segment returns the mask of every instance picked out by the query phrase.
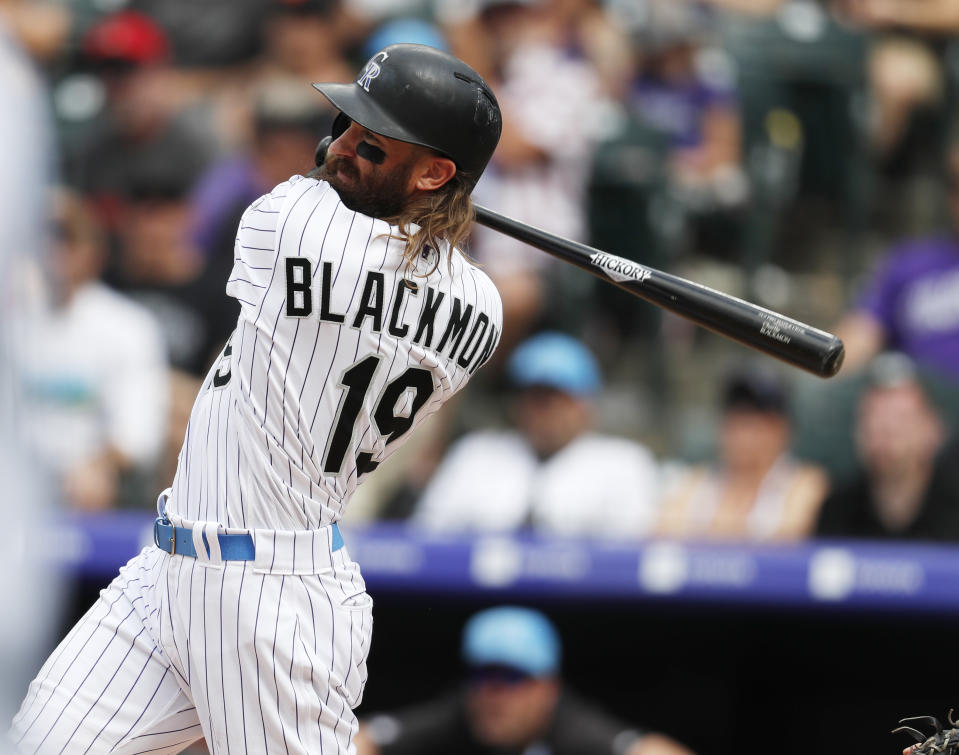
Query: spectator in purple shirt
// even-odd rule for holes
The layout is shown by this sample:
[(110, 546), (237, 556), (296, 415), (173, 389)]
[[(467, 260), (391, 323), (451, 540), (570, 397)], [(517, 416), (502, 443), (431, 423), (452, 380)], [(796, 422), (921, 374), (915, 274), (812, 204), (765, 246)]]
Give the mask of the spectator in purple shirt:
[(225, 254), (232, 265), (233, 240), (238, 219), (249, 203), (292, 175), (305, 172), (308, 168), (318, 135), (329, 132), (335, 114), (310, 95), (310, 88), (283, 81), (272, 81), (256, 91), (253, 110), (253, 143), (249, 152), (231, 156), (212, 166), (201, 178), (193, 192), (194, 240), (207, 259), (214, 257), (226, 246)]
[(845, 371), (853, 371), (862, 366), (884, 348), (902, 351), (923, 366), (954, 380), (959, 379), (959, 146), (953, 148), (949, 164), (950, 182), (949, 206), (953, 227), (944, 234), (900, 243), (884, 258), (866, 286), (854, 309), (846, 315), (837, 327), (837, 334), (843, 339), (846, 349)]
[(636, 29), (634, 35), (638, 56), (636, 72), (626, 97), (629, 104), (645, 121), (665, 133), (672, 148), (670, 172), (674, 188), (693, 209), (702, 210), (739, 204), (745, 197), (746, 186), (741, 167), (741, 122), (738, 99), (730, 62), (720, 49), (709, 44), (709, 31), (715, 21), (708, 8), (696, 2), (676, 2), (672, 0), (654, 0), (647, 4), (646, 16)]

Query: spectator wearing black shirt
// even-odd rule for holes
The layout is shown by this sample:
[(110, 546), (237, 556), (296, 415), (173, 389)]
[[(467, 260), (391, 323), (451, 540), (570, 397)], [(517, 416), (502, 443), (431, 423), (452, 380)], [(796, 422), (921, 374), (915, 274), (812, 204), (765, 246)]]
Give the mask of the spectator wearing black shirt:
[(860, 464), (852, 478), (836, 486), (823, 504), (817, 528), (817, 535), (938, 541), (959, 540), (959, 445), (955, 439), (948, 442), (945, 424), (926, 392), (915, 368), (907, 358), (898, 354), (887, 354), (878, 358), (869, 369), (867, 384), (859, 400), (855, 438)]

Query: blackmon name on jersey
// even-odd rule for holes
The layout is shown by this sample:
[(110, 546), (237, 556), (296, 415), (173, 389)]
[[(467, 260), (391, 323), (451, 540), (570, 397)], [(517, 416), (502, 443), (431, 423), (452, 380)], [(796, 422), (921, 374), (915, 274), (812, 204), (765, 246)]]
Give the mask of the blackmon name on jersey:
[(216, 521), (227, 527), (279, 530), (314, 529), (339, 519), (361, 479), (396, 452), (416, 428), (461, 389), (496, 349), (502, 329), (502, 302), (493, 282), (464, 256), (445, 247), (431, 251), (408, 269), (404, 242), (389, 224), (348, 210), (328, 183), (296, 176), (252, 204), (241, 218), (235, 246), (235, 264), (225, 290), (241, 304), (236, 330), (204, 384), (192, 410), (169, 502), (170, 513), (188, 521)]
[[(374, 333), (381, 333), (384, 329), (395, 338), (407, 338), (412, 331), (412, 343), (431, 349), (451, 360), (456, 358), (457, 364), (472, 374), (490, 358), (500, 335), (489, 315), (451, 294), (447, 302), (447, 292), (404, 278), (397, 280), (391, 304), (386, 312), (386, 277), (383, 272), (367, 270), (361, 293), (351, 311), (335, 312), (329, 300), (334, 268), (331, 262), (321, 263), (318, 307), (313, 306), (316, 296), (312, 283), (314, 276), (312, 260), (302, 257), (287, 257), (285, 261), (287, 295), (285, 313), (287, 317), (311, 317), (315, 314), (322, 321), (333, 323), (349, 323), (350, 327), (360, 329), (367, 327)], [(403, 315), (406, 296), (424, 296), (423, 306), (414, 322), (404, 322)], [(445, 327), (440, 335), (436, 325), (437, 315), (442, 307), (445, 311)]]

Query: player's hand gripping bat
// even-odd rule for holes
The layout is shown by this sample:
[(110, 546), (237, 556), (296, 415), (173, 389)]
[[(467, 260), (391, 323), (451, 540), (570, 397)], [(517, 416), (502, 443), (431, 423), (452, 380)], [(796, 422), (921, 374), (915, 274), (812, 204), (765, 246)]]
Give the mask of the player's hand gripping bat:
[[(822, 377), (830, 377), (838, 372), (844, 357), (844, 345), (836, 336), (773, 311), (691, 281), (538, 229), (475, 204), (477, 222), (530, 245), (574, 265), (638, 297), (671, 311), (708, 329)], [(317, 164), (321, 164), (332, 138), (328, 137), (321, 141), (316, 154)]]

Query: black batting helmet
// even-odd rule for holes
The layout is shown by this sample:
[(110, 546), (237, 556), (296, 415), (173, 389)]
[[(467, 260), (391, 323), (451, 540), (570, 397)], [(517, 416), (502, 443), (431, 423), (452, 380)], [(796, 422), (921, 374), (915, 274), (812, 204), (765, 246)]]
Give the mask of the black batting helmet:
[[(470, 67), (450, 54), (428, 46), (404, 43), (391, 45), (373, 55), (355, 81), (349, 84), (321, 83), (313, 84), (342, 114), (372, 132), (402, 141), (431, 148), (452, 160), (461, 174), (473, 185), (483, 172), (497, 145), (502, 127), (501, 113), (496, 98), (487, 83)], [(334, 139), (338, 136), (346, 124), (342, 118), (334, 126)]]

